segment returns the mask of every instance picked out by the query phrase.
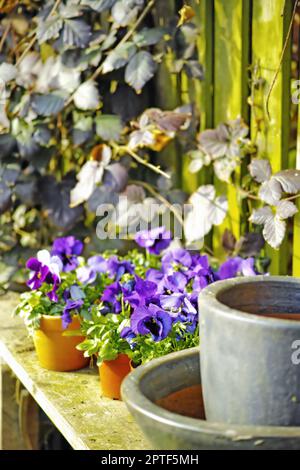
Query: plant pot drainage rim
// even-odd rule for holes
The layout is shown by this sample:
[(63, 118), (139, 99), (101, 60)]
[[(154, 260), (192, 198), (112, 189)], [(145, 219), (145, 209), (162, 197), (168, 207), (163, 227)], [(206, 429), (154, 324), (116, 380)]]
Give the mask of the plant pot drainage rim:
[(144, 394), (141, 389), (141, 384), (149, 374), (167, 364), (175, 364), (185, 359), (192, 361), (199, 361), (199, 348), (193, 348), (170, 354), (158, 359), (156, 359), (145, 365), (139, 367), (128, 375), (123, 382), (121, 391), (123, 400), (130, 409), (140, 416), (144, 416), (158, 423), (170, 425), (178, 429), (183, 429), (184, 431), (215, 435), (229, 439), (236, 439), (240, 440), (255, 439), (256, 435), (258, 439), (283, 438), (296, 438), (300, 440), (300, 427), (269, 426), (239, 425), (211, 422), (204, 420), (184, 416), (168, 411), (157, 405)]
[(221, 316), (235, 318), (245, 322), (253, 322), (265, 325), (280, 327), (290, 327), (300, 328), (300, 324), (299, 320), (277, 318), (264, 316), (261, 314), (243, 311), (237, 308), (231, 307), (222, 302), (218, 298), (219, 295), (237, 286), (244, 284), (251, 284), (266, 283), (266, 289), (268, 283), (280, 283), (284, 282), (287, 284), (298, 286), (300, 290), (300, 279), (288, 276), (277, 276), (257, 275), (259, 276), (241, 277), (218, 281), (204, 288), (199, 295), (199, 302), (209, 301), (211, 309), (217, 311), (218, 315)]

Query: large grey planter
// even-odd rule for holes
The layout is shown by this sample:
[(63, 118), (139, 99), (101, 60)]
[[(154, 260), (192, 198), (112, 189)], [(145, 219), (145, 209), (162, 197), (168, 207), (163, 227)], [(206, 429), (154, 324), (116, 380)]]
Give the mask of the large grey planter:
[(196, 419), (180, 415), (162, 408), (154, 402), (159, 399), (186, 387), (199, 384), (201, 380), (200, 371), (200, 361), (198, 347), (177, 353), (170, 354), (151, 362), (145, 366), (139, 367), (126, 378), (122, 386), (122, 397), (130, 411), (147, 437), (153, 449), (171, 450), (184, 449), (190, 450), (195, 449), (250, 449), (255, 450), (278, 449), (300, 449), (300, 428), (232, 425), (210, 422), (200, 419)]
[(218, 282), (205, 288), (199, 297), (201, 361), (201, 370), (206, 416), (209, 421), (226, 423), (280, 426), (300, 426), (300, 367), (297, 363), (297, 343), (300, 339), (300, 321), (265, 317), (261, 315), (272, 313), (299, 313), (300, 320), (300, 281), (295, 278), (260, 276), (255, 278), (238, 278)]

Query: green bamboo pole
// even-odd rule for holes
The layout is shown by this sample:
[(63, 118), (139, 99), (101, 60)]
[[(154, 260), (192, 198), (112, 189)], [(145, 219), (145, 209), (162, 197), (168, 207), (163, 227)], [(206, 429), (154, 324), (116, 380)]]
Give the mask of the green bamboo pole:
[[(214, 126), (241, 116), (247, 119), (247, 73), (249, 54), (250, 16), (250, 0), (214, 0), (214, 27), (215, 31), (214, 38)], [(218, 193), (227, 194), (229, 205), (229, 214), (221, 226), (215, 227), (213, 237), (213, 246), (216, 257), (222, 258), (224, 254), (222, 247), (222, 234), (226, 228), (230, 229), (237, 239), (240, 235), (241, 202), (234, 184), (229, 185), (221, 182), (215, 177), (215, 186)], [(239, 169), (234, 176), (239, 184), (241, 173)]]
[[(164, 51), (163, 60), (159, 66), (156, 78), (156, 97), (157, 105), (163, 109), (168, 110), (176, 109), (175, 108), (181, 105), (181, 96), (180, 81), (177, 75), (171, 72), (174, 61), (174, 52), (169, 49), (166, 54)], [(168, 145), (166, 149), (162, 151), (159, 157), (159, 163), (163, 164), (170, 168), (173, 172), (176, 185), (179, 186), (182, 184), (182, 159), (179, 147), (176, 142), (173, 142)], [(177, 12), (176, 3), (174, 0), (164, 0), (156, 2), (153, 17), (156, 26), (167, 27), (170, 20), (174, 17)]]
[[(286, 37), (290, 21), (293, 4), (292, 0), (253, 0), (252, 48), (252, 61), (253, 65), (260, 63), (261, 74), (266, 83), (265, 90), (265, 99), (279, 62), (282, 50)], [(270, 122), (265, 112), (264, 118), (265, 124), (263, 129), (257, 133), (257, 123), (252, 118), (252, 133), (257, 136), (257, 144), (261, 155), (269, 158), (274, 172), (287, 168), (288, 162), (290, 91), (290, 45), (289, 45), (269, 101)], [(286, 274), (288, 270), (288, 245), (286, 239), (280, 250), (276, 251), (267, 246), (266, 253), (271, 259), (271, 274)]]
[[(293, 275), (299, 277), (300, 275), (300, 204), (298, 200), (297, 206), (299, 211), (299, 213), (295, 215), (294, 221), (293, 244)], [(300, 113), (298, 109), (298, 122), (297, 143), (296, 164), (296, 168), (300, 170)]]
[[(188, 3), (194, 10), (196, 14), (192, 21), (197, 25), (198, 31), (197, 47), (199, 62), (204, 66), (204, 81), (189, 78), (185, 73), (181, 73), (181, 79), (182, 103), (191, 103), (194, 105), (196, 112), (200, 119), (199, 131), (213, 126), (213, 58), (212, 54), (213, 46), (213, 9), (211, 0), (192, 0)], [(188, 159), (183, 159), (183, 189), (190, 193), (196, 190), (198, 186), (209, 183), (212, 179), (211, 172), (204, 169), (198, 174), (191, 174), (188, 169), (189, 163)]]

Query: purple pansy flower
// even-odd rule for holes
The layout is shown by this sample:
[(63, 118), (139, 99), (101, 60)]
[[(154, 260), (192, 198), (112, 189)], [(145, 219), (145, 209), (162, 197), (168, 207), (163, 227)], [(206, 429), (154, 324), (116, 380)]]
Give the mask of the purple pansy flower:
[(159, 342), (167, 337), (171, 330), (173, 321), (170, 315), (155, 305), (150, 304), (149, 307), (143, 307), (137, 308), (134, 312), (131, 317), (131, 326), (132, 330), (135, 334), (139, 334), (144, 335), (150, 334), (155, 342)]
[(134, 333), (130, 327), (125, 327), (120, 334), (120, 336), (121, 338), (126, 340), (128, 343), (131, 349), (134, 349), (136, 345), (137, 344), (133, 341), (136, 337), (135, 333)]
[(27, 285), (33, 290), (39, 289), (44, 283), (54, 286), (52, 289), (47, 295), (51, 301), (57, 302), (58, 298), (56, 292), (59, 286), (60, 282), (60, 272), (62, 269), (62, 263), (60, 259), (56, 256), (51, 256), (47, 250), (42, 250), (37, 253), (37, 258), (31, 258), (27, 261), (26, 266), (31, 272), (29, 280), (27, 281)]
[(104, 289), (103, 294), (100, 301), (108, 303), (111, 305), (112, 311), (114, 313), (120, 313), (122, 309), (121, 304), (120, 298), (122, 293), (122, 289), (120, 283), (116, 282), (111, 284)]
[(204, 268), (202, 268), (198, 271), (193, 273), (193, 279), (194, 277), (193, 286), (193, 290), (197, 292), (200, 292), (203, 288), (212, 283), (216, 282), (219, 278), (217, 274), (209, 267), (208, 269)]
[(244, 276), (256, 276), (257, 274), (255, 267), (255, 262), (254, 258), (244, 259), (240, 257), (235, 257), (229, 259), (221, 265), (218, 274), (220, 279), (223, 280), (235, 277), (239, 274), (241, 274)]
[(129, 303), (133, 307), (135, 307), (149, 304), (157, 290), (157, 286), (155, 283), (148, 280), (144, 280), (138, 276), (135, 276), (135, 279), (126, 283), (122, 286), (123, 296), (124, 294), (124, 300)]
[(165, 249), (170, 245), (172, 239), (172, 235), (170, 231), (166, 230), (165, 227), (159, 227), (148, 231), (148, 230), (141, 231), (136, 234), (135, 239), (136, 243), (140, 246), (146, 248), (150, 254), (158, 255)]
[(54, 242), (52, 247), (51, 254), (58, 256), (61, 260), (63, 264), (63, 270), (66, 272), (72, 271), (74, 269), (78, 266), (78, 261), (77, 257), (82, 253), (83, 249), (83, 243), (75, 238), (74, 236), (69, 236), (67, 237), (57, 238)]
[(65, 330), (72, 321), (71, 312), (74, 311), (78, 313), (78, 309), (83, 305), (83, 300), (81, 299), (76, 300), (70, 299), (68, 299), (65, 307), (63, 311), (62, 320), (62, 326)]
[(78, 268), (77, 273), (78, 280), (83, 284), (92, 284), (96, 279), (98, 273), (104, 273), (108, 271), (107, 261), (103, 257), (99, 256), (94, 256), (89, 258), (87, 262), (87, 266), (83, 266)]
[(175, 292), (183, 292), (185, 289), (188, 282), (188, 280), (186, 276), (182, 273), (178, 271), (172, 274), (165, 277), (165, 287), (168, 291)]
[(162, 266), (164, 273), (168, 273), (173, 270), (174, 266), (178, 265), (182, 265), (184, 267), (189, 268), (192, 264), (192, 257), (190, 253), (186, 250), (182, 248), (177, 248), (167, 252), (163, 257), (162, 260)]
[(116, 277), (115, 278), (118, 282), (125, 273), (133, 274), (134, 272), (134, 267), (129, 261), (125, 260), (119, 260), (118, 257), (114, 255), (107, 261), (107, 269), (112, 277)]

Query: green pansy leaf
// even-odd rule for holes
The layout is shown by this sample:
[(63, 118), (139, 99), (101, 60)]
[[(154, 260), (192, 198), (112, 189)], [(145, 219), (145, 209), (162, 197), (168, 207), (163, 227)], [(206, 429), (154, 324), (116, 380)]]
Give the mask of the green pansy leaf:
[(157, 67), (157, 65), (153, 59), (152, 55), (148, 52), (142, 51), (132, 57), (126, 68), (125, 73), (125, 80), (129, 85), (135, 89), (137, 93), (140, 93), (146, 83), (153, 77)]

